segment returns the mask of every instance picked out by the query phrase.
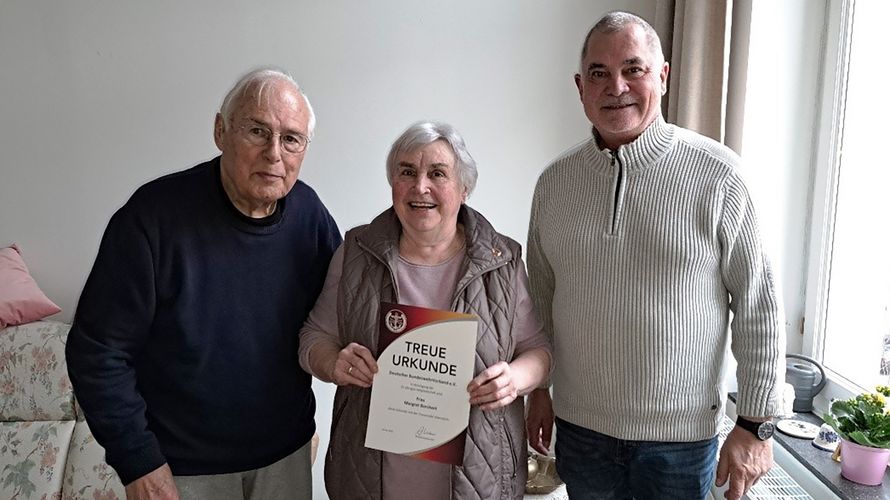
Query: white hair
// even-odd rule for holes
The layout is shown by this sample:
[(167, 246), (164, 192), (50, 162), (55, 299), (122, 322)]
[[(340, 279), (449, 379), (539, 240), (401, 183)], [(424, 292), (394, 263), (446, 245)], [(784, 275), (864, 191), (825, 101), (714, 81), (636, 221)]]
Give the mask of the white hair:
[(256, 99), (261, 102), (268, 87), (275, 81), (284, 81), (293, 86), (299, 93), (303, 99), (309, 113), (308, 128), (308, 138), (313, 138), (316, 120), (315, 114), (309, 99), (292, 76), (283, 70), (275, 67), (263, 67), (249, 72), (240, 78), (225, 97), (220, 108), (219, 112), (222, 117), (224, 125), (228, 127), (234, 115), (235, 110), (243, 98), (247, 96), (249, 90), (256, 88)]

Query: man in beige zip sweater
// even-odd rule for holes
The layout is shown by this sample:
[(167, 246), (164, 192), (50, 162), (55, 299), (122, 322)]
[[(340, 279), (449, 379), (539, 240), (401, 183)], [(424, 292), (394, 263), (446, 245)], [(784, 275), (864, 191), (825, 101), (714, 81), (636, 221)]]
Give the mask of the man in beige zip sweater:
[[(645, 20), (630, 14), (618, 12), (605, 15), (590, 31), (583, 45), (580, 71), (574, 77), (586, 114), (593, 126), (592, 137), (555, 160), (538, 178), (529, 226), (528, 263), (532, 296), (554, 345), (553, 401), (545, 388), (530, 394), (527, 424), (531, 446), (546, 453), (555, 414), (557, 467), (572, 499), (641, 498), (704, 498), (713, 484), (729, 483), (727, 498), (738, 499), (772, 466), (771, 418), (778, 411), (784, 343), (781, 313), (770, 265), (763, 251), (753, 205), (739, 172), (740, 158), (723, 145), (663, 120), (660, 106), (669, 71), (657, 34)], [(725, 407), (720, 375), (731, 329), (731, 348), (737, 361), (739, 420), (725, 442), (717, 465), (717, 430)]]

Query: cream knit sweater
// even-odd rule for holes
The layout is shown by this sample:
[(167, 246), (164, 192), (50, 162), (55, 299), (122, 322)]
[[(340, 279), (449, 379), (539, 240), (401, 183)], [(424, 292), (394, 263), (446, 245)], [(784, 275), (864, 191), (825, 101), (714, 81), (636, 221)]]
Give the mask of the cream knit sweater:
[(555, 368), (552, 377), (556, 416), (573, 423), (623, 440), (692, 441), (715, 437), (726, 399), (720, 383), (731, 320), (731, 349), (738, 363), (738, 413), (749, 416), (774, 416), (778, 410), (785, 342), (782, 317), (770, 266), (763, 251), (753, 205), (738, 171), (739, 158), (723, 145), (690, 131), (667, 124), (659, 117), (638, 139), (611, 152), (599, 150), (594, 137), (557, 158), (540, 176), (535, 191), (529, 228), (528, 265), (533, 299), (554, 342)]

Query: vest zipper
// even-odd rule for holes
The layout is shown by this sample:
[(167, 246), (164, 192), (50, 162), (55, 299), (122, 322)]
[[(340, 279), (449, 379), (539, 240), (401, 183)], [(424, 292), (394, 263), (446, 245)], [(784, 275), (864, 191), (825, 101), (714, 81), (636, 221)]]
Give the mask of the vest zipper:
[(513, 467), (511, 479), (516, 477), (518, 466), (518, 459), (515, 450), (513, 440), (510, 434), (510, 430), (506, 422), (506, 409), (504, 409), (504, 414), (500, 417), (503, 430), (507, 440), (510, 454), (512, 459)]
[[(487, 273), (504, 266), (509, 262), (503, 261), (480, 270), (475, 276), (456, 288), (454, 296), (451, 305), (452, 310), (457, 311), (457, 303), (463, 292), (467, 288), (471, 282), (481, 278)], [(449, 477), (450, 493), (450, 499), (455, 499), (454, 492), (453, 476), (455, 466), (452, 466), (452, 473)], [(511, 453), (513, 453), (512, 446), (512, 442), (504, 424), (504, 418), (502, 415), (501, 420), (502, 428), (510, 444)], [(513, 454), (513, 472), (515, 477), (517, 457)]]
[(455, 292), (451, 302), (451, 309), (456, 311), (457, 302), (464, 290), (468, 287), (470, 283), (482, 277), (485, 274), (506, 265), (508, 261), (503, 261), (480, 270), (477, 274), (455, 289)]
[[(333, 416), (331, 430), (330, 435), (334, 436), (336, 430), (339, 426), (343, 413), (348, 405), (349, 400), (349, 396), (344, 396), (343, 404), (341, 406)], [(336, 447), (333, 439), (331, 439), (328, 449), (328, 456), (332, 462), (335, 457), (335, 451)]]
[(372, 256), (380, 262), (387, 270), (389, 274), (394, 291), (395, 297), (395, 302), (398, 303), (400, 295), (398, 283), (395, 276), (394, 270), (387, 261), (382, 258), (372, 251), (360, 241), (356, 241), (357, 245), (361, 248), (367, 253)]

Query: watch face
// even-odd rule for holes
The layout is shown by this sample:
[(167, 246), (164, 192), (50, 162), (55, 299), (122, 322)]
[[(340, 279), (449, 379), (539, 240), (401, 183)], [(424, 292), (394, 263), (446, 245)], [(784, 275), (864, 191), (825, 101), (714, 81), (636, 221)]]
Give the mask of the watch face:
[(762, 440), (766, 440), (772, 437), (775, 431), (775, 425), (771, 422), (767, 421), (760, 424), (757, 430), (758, 437)]

